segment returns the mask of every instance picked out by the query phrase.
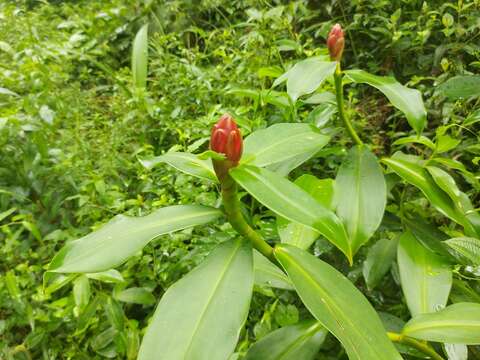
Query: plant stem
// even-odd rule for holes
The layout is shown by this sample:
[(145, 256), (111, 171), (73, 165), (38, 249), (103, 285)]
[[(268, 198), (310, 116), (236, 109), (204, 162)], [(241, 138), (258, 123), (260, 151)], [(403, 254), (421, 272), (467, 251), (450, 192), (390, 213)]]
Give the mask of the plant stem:
[(350, 121), (346, 115), (344, 109), (343, 83), (342, 82), (342, 73), (340, 65), (340, 62), (337, 62), (337, 66), (334, 74), (334, 78), (336, 91), (336, 96), (338, 112), (341, 119), (349, 134), (356, 144), (361, 145), (363, 144), (362, 140), (359, 137), (353, 127)]
[(222, 196), (225, 212), (228, 220), (234, 229), (245, 238), (251, 241), (253, 247), (273, 262), (277, 264), (277, 262), (274, 256), (273, 249), (264, 239), (264, 238), (248, 225), (241, 212), (240, 201), (238, 198), (237, 186), (234, 180), (227, 174), (220, 179)]
[(432, 348), (425, 343), (404, 335), (396, 333), (391, 332), (387, 332), (388, 337), (391, 341), (400, 343), (411, 346), (418, 350), (427, 355), (432, 359), (437, 360), (443, 360), (445, 359), (441, 356)]

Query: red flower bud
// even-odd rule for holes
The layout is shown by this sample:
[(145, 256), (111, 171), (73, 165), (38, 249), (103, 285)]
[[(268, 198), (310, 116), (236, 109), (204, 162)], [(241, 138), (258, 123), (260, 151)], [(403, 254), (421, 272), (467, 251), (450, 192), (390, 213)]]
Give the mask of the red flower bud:
[(218, 153), (224, 154), (227, 160), (232, 161), (232, 165), (236, 166), (241, 157), (243, 148), (243, 143), (241, 134), (233, 118), (228, 114), (224, 114), (212, 128), (210, 144), (210, 149)]
[(331, 60), (340, 61), (343, 53), (345, 41), (344, 37), (344, 33), (340, 25), (341, 24), (335, 24), (332, 28), (328, 36), (327, 41), (327, 45), (330, 55)]

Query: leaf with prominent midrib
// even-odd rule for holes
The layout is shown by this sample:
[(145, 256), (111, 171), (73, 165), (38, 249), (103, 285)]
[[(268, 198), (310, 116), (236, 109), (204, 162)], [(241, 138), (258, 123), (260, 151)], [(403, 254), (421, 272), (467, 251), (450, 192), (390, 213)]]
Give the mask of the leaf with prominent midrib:
[(282, 123), (273, 125), (265, 129), (258, 130), (254, 132), (245, 139), (244, 146), (244, 151), (241, 162), (257, 166), (262, 167), (289, 161), (296, 158), (306, 155), (310, 156), (325, 146), (331, 138), (322, 134), (314, 126), (307, 124)]
[(398, 360), (402, 359), (386, 335), (385, 329), (376, 312), (361, 292), (344, 276), (328, 264), (301, 249), (288, 245), (281, 244), (276, 246), (274, 252), (276, 257), (286, 271), (294, 285), (297, 292), (308, 310), (343, 344), (351, 360)]
[(460, 237), (456, 238), (452, 238), (442, 242), (449, 247), (451, 254), (463, 264), (466, 265), (476, 266), (480, 266), (480, 239), (465, 237)]
[(307, 226), (321, 233), (344, 253), (351, 262), (352, 255), (344, 226), (336, 215), (329, 209), (322, 205), (306, 192), (288, 180), (268, 170), (250, 166), (242, 165), (231, 170), (230, 173), (234, 180), (261, 203), (279, 215), (287, 219)]
[(476, 303), (458, 303), (448, 306), (444, 309), (433, 313), (423, 314), (415, 317), (407, 322), (402, 332), (408, 336), (424, 340), (438, 342), (458, 344), (476, 345), (480, 344), (480, 304)]
[(353, 254), (371, 237), (379, 226), (382, 220), (385, 208), (387, 195), (386, 189), (386, 185), (382, 169), (378, 163), (377, 158), (370, 152), (366, 146), (354, 146), (349, 151), (347, 155), (339, 169), (335, 182), (335, 195), (337, 206), (337, 213), (344, 223), (348, 233)]
[(441, 258), (421, 245), (416, 239), (411, 232), (406, 232), (401, 236), (398, 248), (397, 257), (399, 268), (402, 289), (406, 299), (408, 307), (412, 316), (435, 311), (445, 306), (447, 302), (452, 284), (452, 271), (448, 265), (443, 262)]
[(146, 168), (150, 169), (159, 164), (166, 163), (180, 171), (181, 171), (190, 175), (216, 182), (218, 182), (217, 178), (215, 174), (211, 160), (202, 160), (198, 158), (198, 156), (193, 154), (180, 152), (168, 152), (164, 154), (156, 157), (140, 159), (141, 164)]
[(163, 296), (157, 308), (144, 337), (139, 353), (138, 360), (166, 359), (199, 360), (225, 360), (234, 352), (240, 331), (247, 317), (254, 280), (253, 270), (252, 249), (250, 243), (238, 239), (222, 243), (196, 268), (169, 288)]
[(318, 321), (310, 320), (294, 325), (283, 327), (274, 331), (252, 345), (247, 354), (244, 360), (311, 360), (315, 359), (328, 333)]
[(118, 215), (111, 220), (101, 228), (77, 240), (69, 242), (55, 255), (49, 266), (48, 272), (75, 273), (88, 273), (104, 271), (119, 265), (142, 249), (145, 245), (158, 236), (197, 225), (201, 225), (214, 220), (223, 214), (219, 209), (197, 205), (177, 205), (160, 209), (144, 217), (133, 217)]
[(380, 90), (389, 100), (392, 104), (394, 106), (404, 113), (411, 127), (420, 135), (426, 124), (427, 118), (427, 114), (420, 91), (403, 86), (392, 77), (383, 77), (370, 74), (362, 70), (348, 70), (344, 73), (353, 81), (359, 83), (366, 83)]

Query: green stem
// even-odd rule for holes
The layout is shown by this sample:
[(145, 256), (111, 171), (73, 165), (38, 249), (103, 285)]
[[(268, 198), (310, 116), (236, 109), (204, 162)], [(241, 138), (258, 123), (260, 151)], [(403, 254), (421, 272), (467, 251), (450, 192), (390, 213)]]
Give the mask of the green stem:
[(221, 185), (221, 190), (224, 208), (227, 218), (234, 229), (245, 238), (251, 241), (253, 247), (274, 263), (278, 263), (277, 262), (274, 256), (273, 249), (264, 239), (264, 238), (248, 225), (241, 212), (240, 201), (238, 198), (237, 186), (234, 180), (227, 174), (220, 179)]
[(437, 360), (443, 360), (445, 359), (441, 356), (433, 349), (425, 343), (404, 335), (396, 333), (391, 332), (387, 332), (388, 337), (391, 341), (400, 343), (411, 346), (418, 350), (427, 355), (432, 359)]
[(349, 134), (356, 144), (361, 145), (363, 144), (362, 140), (359, 137), (353, 127), (348, 117), (346, 116), (344, 108), (343, 84), (342, 79), (342, 73), (339, 61), (337, 62), (337, 66), (334, 74), (334, 78), (336, 91), (336, 96), (338, 112), (341, 119)]

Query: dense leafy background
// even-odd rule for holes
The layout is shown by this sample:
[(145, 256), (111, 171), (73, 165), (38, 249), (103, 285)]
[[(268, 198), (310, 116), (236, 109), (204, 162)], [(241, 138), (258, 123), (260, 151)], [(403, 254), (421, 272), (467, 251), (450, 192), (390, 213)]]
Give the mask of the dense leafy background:
[[(161, 206), (191, 203), (218, 205), (215, 184), (180, 174), (165, 166), (146, 171), (137, 159), (169, 150), (188, 151), (205, 150), (210, 127), (220, 114), (227, 110), (237, 118), (245, 133), (279, 122), (299, 121), (324, 124), (332, 115), (327, 106), (305, 103), (293, 109), (280, 93), (268, 92), (275, 78), (302, 58), (325, 54), (325, 36), (333, 22), (341, 22), (348, 31), (344, 67), (361, 68), (379, 75), (393, 75), (400, 81), (424, 92), (429, 122), (424, 134), (437, 141), (437, 152), (445, 159), (458, 161), (455, 179), (477, 208), (480, 202), (479, 139), (480, 105), (476, 97), (464, 100), (442, 95), (442, 83), (455, 76), (478, 73), (480, 66), (480, 3), (476, 1), (298, 1), (209, 0), (145, 1), (2, 1), (0, 9), (0, 359), (67, 359), (136, 358), (140, 339), (157, 302), (168, 287), (203, 259), (216, 244), (235, 236), (229, 224), (218, 223), (161, 237), (112, 273), (97, 279), (79, 276), (42, 279), (48, 262), (67, 240), (83, 236), (117, 214), (144, 215)], [(379, 310), (409, 320), (408, 304), (402, 300), (398, 266), (386, 240), (395, 241), (395, 223), (383, 227), (357, 255), (353, 267), (325, 239), (314, 243), (314, 253), (344, 272)], [(395, 143), (396, 139), (412, 133), (404, 117), (374, 90), (361, 85), (350, 86), (347, 100), (352, 118), (363, 139), (369, 140), (378, 156), (388, 156), (399, 150), (428, 157), (432, 151), (424, 145)], [(307, 317), (307, 311), (292, 292), (256, 287), (249, 317), (237, 349), (239, 353), (278, 327), (292, 325)], [(433, 210), (414, 187), (396, 186), (386, 209), (424, 217), (454, 237), (448, 221)], [(334, 178), (351, 142), (338, 132), (319, 156), (291, 174), (293, 180), (305, 170), (321, 178)], [(149, 22), (149, 70), (146, 90), (134, 88), (130, 66), (132, 42), (139, 28)], [(460, 267), (455, 271), (451, 299), (480, 302), (478, 282), (465, 280), (479, 275), (479, 268)], [(271, 240), (276, 239), (275, 217), (252, 200), (250, 208), (251, 221)], [(347, 358), (337, 341), (329, 335), (318, 359), (343, 359)], [(362, 265), (372, 244), (376, 253), (384, 254), (388, 264), (375, 264), (375, 256), (368, 254), (366, 270)], [(478, 358), (480, 351), (474, 346), (469, 347), (471, 359)], [(392, 174), (386, 183), (389, 189), (400, 179)]]

